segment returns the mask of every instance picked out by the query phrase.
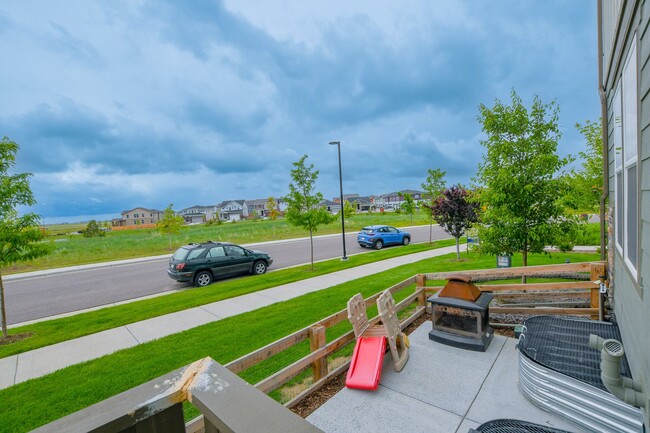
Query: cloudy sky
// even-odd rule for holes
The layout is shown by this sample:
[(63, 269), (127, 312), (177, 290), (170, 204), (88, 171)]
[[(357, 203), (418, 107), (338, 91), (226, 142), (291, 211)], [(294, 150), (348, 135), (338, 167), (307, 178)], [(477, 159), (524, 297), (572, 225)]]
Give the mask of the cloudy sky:
[(87, 0), (53, 1), (7, 0), (0, 3), (0, 134), (20, 144), (16, 171), (33, 173), (31, 185), (39, 205), (32, 208), (49, 222), (118, 217), (121, 211), (139, 206), (162, 209), (172, 202), (176, 210), (196, 204), (209, 205), (225, 200), (262, 198), (287, 194), (292, 164), (304, 154), (320, 173), (316, 188), (330, 199), (338, 195), (338, 159), (333, 140), (341, 140), (344, 193), (379, 194), (402, 189), (419, 189), (430, 167), (446, 170), (448, 183), (468, 183), (483, 155), (481, 125), (477, 122), (478, 104), (493, 105), (496, 98), (508, 103), (513, 87), (529, 106), (534, 95), (560, 106), (561, 153), (576, 153), (585, 147), (574, 123), (597, 119), (600, 113), (597, 91), (596, 2), (590, 0), (562, 1), (502, 0), (480, 1), (349, 1)]

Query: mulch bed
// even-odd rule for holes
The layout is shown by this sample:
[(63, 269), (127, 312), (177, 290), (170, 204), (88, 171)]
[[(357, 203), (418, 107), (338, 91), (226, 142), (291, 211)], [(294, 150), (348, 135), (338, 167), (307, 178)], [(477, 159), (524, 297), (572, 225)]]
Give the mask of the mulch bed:
[(0, 345), (4, 345), (14, 343), (29, 337), (34, 334), (32, 333), (21, 333), (19, 334), (9, 335), (6, 337), (0, 337)]

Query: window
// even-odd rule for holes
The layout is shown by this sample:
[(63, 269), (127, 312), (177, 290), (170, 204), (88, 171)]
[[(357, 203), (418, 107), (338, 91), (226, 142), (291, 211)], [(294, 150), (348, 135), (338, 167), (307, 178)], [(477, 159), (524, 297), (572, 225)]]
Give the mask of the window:
[(207, 257), (213, 258), (218, 257), (224, 257), (225, 255), (224, 248), (221, 246), (217, 246), (219, 247), (214, 247), (208, 252)]
[(227, 255), (232, 256), (244, 256), (246, 255), (243, 249), (239, 247), (231, 245), (226, 245), (225, 248)]
[(615, 174), (616, 228), (617, 248), (622, 255), (627, 266), (635, 280), (637, 279), (638, 255), (638, 155), (638, 101), (636, 36), (635, 34), (623, 68), (622, 76), (614, 95), (614, 142), (615, 152), (614, 156)]
[(187, 257), (187, 260), (190, 260), (198, 258), (206, 249), (207, 248), (195, 248), (197, 249), (190, 250), (190, 251)]

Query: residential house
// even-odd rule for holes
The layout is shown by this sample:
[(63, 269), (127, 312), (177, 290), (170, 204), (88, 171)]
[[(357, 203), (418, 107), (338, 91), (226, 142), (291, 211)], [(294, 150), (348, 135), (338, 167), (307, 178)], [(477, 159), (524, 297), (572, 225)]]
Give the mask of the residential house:
[(200, 206), (202, 205), (196, 205), (181, 210), (177, 213), (182, 216), (187, 224), (192, 224), (204, 222), (213, 219), (216, 213), (216, 205)]
[(370, 210), (374, 210), (373, 206), (374, 206), (374, 196), (368, 196), (362, 197), (358, 196), (354, 198), (349, 200), (356, 212), (366, 212)]
[(416, 203), (418, 203), (423, 200), (426, 199), (425, 192), (416, 190), (407, 189), (395, 192), (384, 194), (378, 197), (375, 201), (375, 205), (379, 210), (383, 209), (385, 210), (400, 209), (404, 201), (404, 194), (410, 194)]
[(217, 213), (220, 220), (227, 221), (236, 221), (244, 219), (248, 216), (249, 212), (245, 200), (231, 200), (229, 201), (224, 201), (217, 205)]
[(335, 214), (341, 211), (340, 199), (337, 201), (323, 200), (319, 203), (319, 207), (324, 207), (326, 208), (328, 212)]
[[(162, 217), (164, 212), (159, 210), (139, 207), (129, 210), (121, 211), (121, 222), (118, 226), (128, 226), (146, 224), (156, 224)], [(115, 221), (113, 226), (116, 226)]]
[[(268, 206), (268, 198), (263, 199), (246, 200), (245, 202), (247, 209), (249, 217), (257, 216), (262, 217), (269, 217), (271, 210)], [(276, 205), (275, 209), (279, 214), (283, 214), (286, 209), (286, 203), (280, 198), (273, 198)]]
[(646, 31), (650, 22), (650, 1), (599, 0), (598, 4), (599, 12), (599, 40), (600, 44), (599, 69), (603, 124), (603, 140), (607, 158), (605, 173), (605, 190), (608, 194), (609, 206), (609, 293), (615, 318), (620, 328), (624, 347), (634, 380), (643, 384), (645, 425), (646, 431), (650, 429), (650, 195), (650, 83), (650, 34)]

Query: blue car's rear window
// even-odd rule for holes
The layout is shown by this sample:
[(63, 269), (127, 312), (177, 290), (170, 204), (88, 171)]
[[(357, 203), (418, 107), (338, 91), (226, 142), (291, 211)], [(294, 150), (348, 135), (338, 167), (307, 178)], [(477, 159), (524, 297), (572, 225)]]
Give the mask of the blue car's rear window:
[(366, 234), (371, 234), (375, 232), (375, 229), (369, 228), (364, 228), (360, 231)]

